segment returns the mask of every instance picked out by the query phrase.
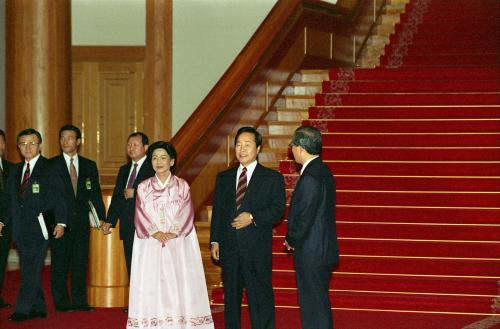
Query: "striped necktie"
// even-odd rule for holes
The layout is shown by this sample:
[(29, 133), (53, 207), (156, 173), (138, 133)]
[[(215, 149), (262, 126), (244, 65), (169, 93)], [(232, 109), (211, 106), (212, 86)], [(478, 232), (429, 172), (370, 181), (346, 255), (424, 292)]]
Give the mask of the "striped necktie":
[(248, 168), (244, 167), (240, 175), (237, 186), (236, 195), (236, 205), (237, 209), (239, 209), (242, 203), (245, 194), (247, 189), (247, 178), (246, 174)]
[(27, 189), (29, 185), (30, 171), (30, 165), (28, 161), (26, 164), (26, 168), (23, 177), (22, 182), (19, 189), (19, 195), (20, 197), (24, 197)]

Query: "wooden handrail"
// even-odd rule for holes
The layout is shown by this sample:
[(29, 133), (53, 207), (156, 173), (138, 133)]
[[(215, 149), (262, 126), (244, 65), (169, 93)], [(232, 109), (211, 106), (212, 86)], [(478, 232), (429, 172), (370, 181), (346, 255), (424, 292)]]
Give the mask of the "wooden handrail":
[[(173, 137), (172, 142), (178, 151), (177, 173), (189, 181), (193, 179), (196, 174), (196, 170), (189, 170), (188, 166), (191, 164), (197, 152), (207, 141), (205, 140), (216, 127), (218, 122), (223, 118), (230, 105), (242, 90), (248, 82), (249, 78), (270, 51), (274, 41), (283, 31), (295, 11), (300, 10), (301, 0), (288, 0), (286, 1), (278, 1), (266, 18), (232, 64), (185, 123)], [(227, 136), (227, 132), (215, 135)]]
[(315, 0), (279, 0), (232, 64), (182, 127), (171, 140), (178, 152), (177, 173), (191, 184), (193, 199), (196, 208), (202, 205), (207, 197), (212, 191), (216, 172), (227, 167), (227, 145), (237, 128), (242, 125), (249, 125), (257, 127), (263, 123), (270, 110), (280, 105), (280, 97), (283, 89), (297, 71), (302, 68), (323, 68), (339, 66), (353, 67), (353, 35), (364, 36), (371, 27), (368, 20), (359, 17), (374, 11), (368, 7), (374, 0), (350, 0), (354, 5), (350, 11), (326, 2)]

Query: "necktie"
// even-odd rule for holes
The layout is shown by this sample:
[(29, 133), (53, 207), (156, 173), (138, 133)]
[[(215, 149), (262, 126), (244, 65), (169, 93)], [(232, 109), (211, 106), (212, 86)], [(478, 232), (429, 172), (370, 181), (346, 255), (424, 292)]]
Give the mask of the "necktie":
[(134, 163), (134, 167), (130, 176), (127, 184), (127, 188), (133, 188), (134, 183), (136, 178), (137, 172), (137, 168), (138, 164), (136, 163)]
[(69, 172), (73, 189), (75, 196), (77, 192), (77, 183), (78, 181), (76, 169), (74, 163), (74, 159), (72, 158), (70, 159)]
[(30, 166), (28, 161), (26, 164), (26, 168), (23, 177), (22, 182), (20, 187), (19, 192), (20, 197), (24, 197), (26, 191), (29, 185), (30, 171)]
[(244, 167), (240, 175), (237, 186), (236, 195), (236, 205), (237, 209), (239, 209), (242, 203), (242, 201), (246, 192), (247, 188), (247, 175), (246, 177), (247, 168)]

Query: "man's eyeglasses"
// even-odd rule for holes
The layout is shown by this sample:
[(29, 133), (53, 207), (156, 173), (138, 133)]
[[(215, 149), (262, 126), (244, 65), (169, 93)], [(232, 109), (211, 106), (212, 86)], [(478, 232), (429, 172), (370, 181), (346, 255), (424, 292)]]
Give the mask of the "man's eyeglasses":
[(19, 142), (18, 145), (20, 147), (33, 146), (38, 145), (41, 143), (32, 141), (30, 142)]

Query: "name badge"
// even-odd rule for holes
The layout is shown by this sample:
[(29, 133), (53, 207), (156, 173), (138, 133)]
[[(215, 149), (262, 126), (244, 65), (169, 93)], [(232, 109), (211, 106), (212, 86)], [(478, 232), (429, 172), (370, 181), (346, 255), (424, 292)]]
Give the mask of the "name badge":
[(38, 194), (40, 191), (40, 187), (39, 183), (36, 182), (32, 184), (32, 193), (34, 194)]
[(85, 184), (86, 184), (86, 188), (87, 190), (91, 190), (91, 182), (90, 178), (87, 178)]

